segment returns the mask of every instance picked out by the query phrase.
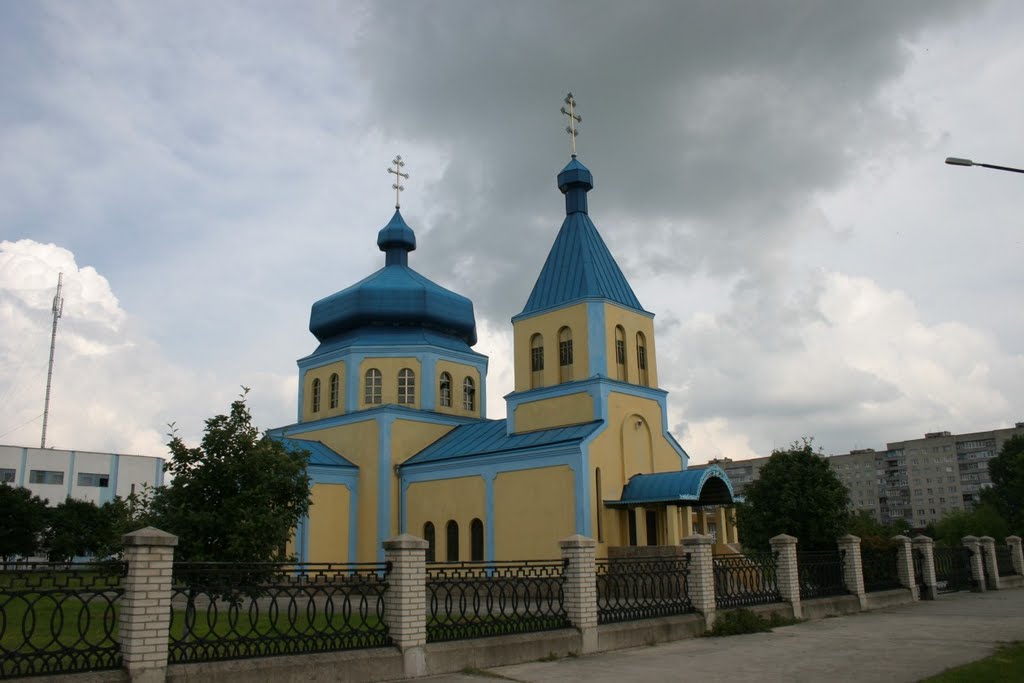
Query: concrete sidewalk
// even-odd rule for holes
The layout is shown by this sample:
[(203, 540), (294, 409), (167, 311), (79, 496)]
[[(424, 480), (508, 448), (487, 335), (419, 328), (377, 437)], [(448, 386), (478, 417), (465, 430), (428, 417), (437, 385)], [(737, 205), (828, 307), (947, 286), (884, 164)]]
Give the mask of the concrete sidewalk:
[(936, 600), (871, 612), (807, 622), (766, 633), (720, 638), (695, 638), (657, 646), (604, 653), (590, 656), (501, 667), (478, 673), (465, 673), (421, 679), (435, 683), (478, 683), (503, 679), (533, 683), (573, 681), (603, 683), (679, 681), (722, 682), (801, 681), (911, 683), (953, 667), (989, 656), (998, 643), (1024, 639), (1024, 589), (942, 595)]

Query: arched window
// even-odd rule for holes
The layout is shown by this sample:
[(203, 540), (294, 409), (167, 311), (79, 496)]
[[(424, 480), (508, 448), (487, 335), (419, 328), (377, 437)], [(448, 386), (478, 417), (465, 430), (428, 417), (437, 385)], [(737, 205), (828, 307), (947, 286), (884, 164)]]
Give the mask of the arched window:
[(446, 526), (446, 560), (449, 562), (459, 562), (459, 530), (457, 522), (453, 520), (449, 520)]
[(440, 376), (439, 388), (440, 398), (440, 405), (443, 407), (452, 407), (452, 378), (450, 374), (446, 372), (442, 372)]
[(595, 474), (596, 503), (597, 519), (597, 537), (598, 542), (604, 542), (603, 516), (603, 499), (602, 490), (601, 469), (596, 467)]
[(315, 378), (312, 383), (311, 410), (314, 414), (320, 412), (321, 402), (321, 383), (319, 378)]
[(559, 332), (559, 355), (560, 377), (560, 382), (571, 381), (573, 378), (573, 348), (572, 333), (569, 327), (563, 327)]
[(484, 525), (480, 519), (474, 518), (471, 523), (471, 561), (484, 561)]
[(649, 386), (648, 371), (648, 367), (646, 341), (644, 334), (638, 331), (636, 339), (637, 347), (637, 359), (639, 383), (645, 386)]
[(531, 353), (530, 357), (531, 371), (531, 388), (543, 387), (544, 353), (543, 338), (541, 334), (534, 334), (531, 338)]
[(626, 360), (626, 340), (625, 331), (622, 326), (615, 326), (615, 352), (617, 379), (623, 381), (627, 381)]
[(398, 379), (398, 404), (415, 404), (415, 373), (410, 369), (404, 368), (399, 372)]
[(371, 368), (365, 372), (365, 380), (364, 403), (368, 405), (376, 405), (381, 404), (382, 375), (379, 369)]
[(427, 541), (428, 545), (426, 553), (426, 562), (434, 562), (436, 557), (436, 542), (434, 525), (429, 521), (424, 524), (423, 531), (423, 538)]
[(475, 410), (475, 384), (473, 379), (467, 376), (464, 380), (463, 387), (463, 408), (466, 410), (471, 411)]
[(330, 377), (329, 384), (329, 409), (336, 409), (339, 404), (339, 396), (340, 386), (339, 376), (337, 373), (333, 373)]

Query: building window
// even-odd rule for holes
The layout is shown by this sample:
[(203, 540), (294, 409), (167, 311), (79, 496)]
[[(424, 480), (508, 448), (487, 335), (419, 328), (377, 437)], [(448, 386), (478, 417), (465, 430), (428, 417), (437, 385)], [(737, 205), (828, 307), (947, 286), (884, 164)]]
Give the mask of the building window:
[(426, 552), (426, 562), (434, 562), (436, 558), (435, 546), (436, 548), (435, 530), (434, 525), (430, 522), (425, 522), (423, 529), (423, 536), (429, 545)]
[(382, 377), (380, 370), (372, 368), (365, 372), (365, 382), (364, 403), (368, 405), (376, 405), (381, 404), (381, 399)]
[(59, 471), (30, 470), (30, 475), (29, 482), (35, 484), (51, 484), (60, 485), (64, 483), (64, 473)]
[(443, 407), (452, 407), (452, 378), (450, 374), (446, 372), (442, 372), (440, 376), (439, 388), (440, 396), (440, 405)]
[(470, 411), (475, 411), (475, 383), (471, 377), (467, 377), (464, 379), (463, 390), (463, 409)]
[(627, 381), (626, 360), (626, 341), (625, 332), (622, 326), (616, 326), (615, 331), (615, 352), (617, 379), (623, 381)]
[(319, 378), (315, 378), (312, 383), (311, 409), (313, 413), (317, 413), (320, 411), (321, 401), (321, 383)]
[(339, 406), (340, 384), (339, 376), (337, 373), (333, 373), (330, 377), (329, 384), (329, 409), (335, 409)]
[(543, 337), (539, 334), (534, 334), (531, 338), (531, 354), (530, 358), (531, 366), (531, 388), (543, 387), (544, 354)]
[(415, 376), (413, 370), (404, 367), (399, 373), (398, 378), (398, 404), (415, 404)]
[(647, 357), (646, 340), (644, 334), (638, 332), (636, 337), (637, 349), (637, 358), (639, 377), (639, 383), (645, 386), (649, 386), (648, 366)]
[(480, 519), (476, 518), (471, 521), (471, 561), (484, 561), (484, 525)]
[(449, 562), (459, 562), (459, 530), (457, 522), (453, 520), (449, 520), (446, 526), (446, 560)]
[(16, 478), (16, 470), (12, 468), (0, 468), (0, 483), (14, 483)]
[(98, 487), (105, 488), (109, 486), (109, 475), (105, 474), (91, 473), (86, 473), (82, 472), (77, 474), (78, 482), (78, 486)]
[(559, 355), (560, 377), (560, 382), (571, 381), (573, 378), (573, 343), (571, 330), (567, 327), (563, 327), (559, 332)]

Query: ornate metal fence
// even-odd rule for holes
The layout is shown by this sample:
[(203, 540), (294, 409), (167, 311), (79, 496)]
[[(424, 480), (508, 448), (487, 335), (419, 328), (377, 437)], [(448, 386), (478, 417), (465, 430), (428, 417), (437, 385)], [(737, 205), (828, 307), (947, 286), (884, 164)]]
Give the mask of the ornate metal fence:
[(713, 558), (713, 571), (715, 584), (716, 604), (718, 608), (740, 607), (781, 601), (777, 583), (777, 562), (775, 554), (726, 555), (718, 555)]
[(444, 641), (548, 630), (570, 626), (563, 603), (565, 561), (551, 561), (431, 563), (427, 565), (428, 641)]
[[(898, 572), (898, 547), (889, 548), (861, 548), (861, 560), (865, 592), (870, 592), (902, 588)], [(915, 556), (915, 571), (919, 562)]]
[(690, 554), (680, 557), (603, 559), (597, 561), (596, 570), (598, 623), (602, 624), (689, 613), (695, 611), (688, 593), (688, 586)]
[(102, 563), (16, 563), (0, 565), (0, 678), (28, 675), (55, 674), (119, 668), (122, 663), (117, 627), (119, 598), (123, 595), (123, 580), (128, 566), (121, 562)]
[(269, 563), (247, 564), (227, 563), (175, 563), (169, 653), (169, 662), (192, 662), (330, 651), (385, 646), (391, 643), (388, 627), (384, 620), (384, 597), (387, 586), (388, 565), (381, 563), (323, 564)]
[(933, 553), (935, 566), (937, 591), (945, 593), (971, 589), (973, 583), (970, 570), (971, 550), (960, 546), (951, 548), (943, 547), (935, 547)]
[(995, 548), (998, 573), (1000, 577), (1016, 575), (1016, 571), (1013, 564), (1012, 553), (1012, 549), (1007, 546), (1003, 546)]
[(922, 597), (926, 588), (924, 572), (924, 565), (925, 561), (924, 552), (921, 548), (913, 548), (912, 553), (914, 572), (914, 580), (919, 590)]
[(845, 584), (843, 568), (844, 551), (803, 551), (797, 553), (799, 585), (801, 599), (805, 599), (845, 594), (849, 592)]

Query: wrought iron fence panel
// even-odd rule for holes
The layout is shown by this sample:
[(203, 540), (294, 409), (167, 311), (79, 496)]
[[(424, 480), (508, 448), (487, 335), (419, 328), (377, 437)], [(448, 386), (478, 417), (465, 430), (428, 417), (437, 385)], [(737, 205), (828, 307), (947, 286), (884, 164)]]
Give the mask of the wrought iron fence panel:
[(843, 565), (844, 551), (802, 551), (797, 553), (799, 585), (801, 599), (805, 599), (846, 594), (849, 592), (845, 584)]
[(748, 606), (782, 601), (777, 582), (777, 557), (773, 554), (726, 555), (716, 555), (713, 559), (713, 572), (715, 585), (716, 605), (721, 608)]
[(622, 558), (597, 560), (596, 570), (598, 623), (602, 624), (689, 613), (695, 611), (688, 592), (690, 554), (678, 557), (648, 558)]
[(980, 546), (978, 550), (981, 559), (982, 571), (982, 576), (987, 580), (990, 575), (989, 560), (989, 555), (985, 547), (986, 546)]
[(427, 641), (445, 641), (549, 630), (570, 626), (564, 607), (564, 560), (550, 561), (427, 563), (427, 592), (428, 610)]
[[(898, 570), (898, 547), (889, 548), (861, 548), (861, 558), (864, 586), (866, 592), (878, 591), (902, 588)], [(918, 560), (915, 552), (915, 573), (918, 567)]]
[(996, 559), (999, 577), (1016, 575), (1016, 571), (1013, 564), (1012, 553), (1012, 549), (1006, 545), (1002, 547), (996, 547)]
[(391, 644), (388, 626), (384, 619), (384, 603), (389, 565), (381, 563), (314, 564), (310, 563), (175, 563), (172, 589), (169, 661), (173, 663), (298, 654), (385, 646)]
[(953, 548), (943, 547), (935, 547), (933, 553), (936, 577), (936, 587), (939, 592), (945, 593), (971, 589), (973, 583), (970, 568), (971, 551), (967, 548), (958, 546)]
[(127, 565), (122, 562), (76, 563), (56, 563), (28, 562), (0, 564), (0, 678), (33, 675), (66, 673), (120, 668), (122, 661), (117, 623)]
[(924, 552), (921, 548), (914, 548), (912, 552), (914, 571), (914, 580), (916, 585), (923, 591), (926, 587), (924, 573), (924, 565), (925, 561)]

